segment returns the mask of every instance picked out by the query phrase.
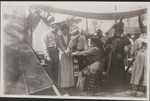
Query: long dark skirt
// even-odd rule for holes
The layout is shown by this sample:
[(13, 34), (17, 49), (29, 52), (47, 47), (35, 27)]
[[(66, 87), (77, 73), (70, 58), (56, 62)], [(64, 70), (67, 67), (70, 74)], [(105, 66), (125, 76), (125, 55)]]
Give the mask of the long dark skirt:
[(110, 80), (112, 83), (113, 84), (118, 85), (122, 84), (121, 85), (126, 83), (125, 69), (124, 64), (124, 59), (122, 55), (118, 55), (118, 53), (113, 53), (112, 56), (110, 67), (110, 72), (109, 70), (110, 75), (109, 73)]

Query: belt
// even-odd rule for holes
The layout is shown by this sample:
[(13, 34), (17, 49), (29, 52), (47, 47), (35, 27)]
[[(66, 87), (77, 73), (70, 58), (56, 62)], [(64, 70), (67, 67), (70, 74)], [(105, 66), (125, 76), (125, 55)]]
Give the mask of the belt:
[(57, 49), (59, 47), (53, 46), (51, 47), (46, 47), (49, 48), (56, 48)]

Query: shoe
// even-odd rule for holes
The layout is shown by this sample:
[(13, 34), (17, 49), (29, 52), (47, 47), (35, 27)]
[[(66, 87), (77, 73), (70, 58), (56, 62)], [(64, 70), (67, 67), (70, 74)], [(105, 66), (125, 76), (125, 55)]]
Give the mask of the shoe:
[(144, 93), (141, 91), (137, 91), (137, 97), (144, 97)]
[(133, 97), (136, 97), (137, 95), (137, 91), (130, 91), (129, 95)]

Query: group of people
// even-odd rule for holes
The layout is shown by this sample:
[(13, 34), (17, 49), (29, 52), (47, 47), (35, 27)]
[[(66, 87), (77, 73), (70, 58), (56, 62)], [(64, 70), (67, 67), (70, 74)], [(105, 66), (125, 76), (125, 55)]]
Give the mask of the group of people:
[[(145, 69), (147, 65), (146, 64), (146, 55), (142, 57), (143, 61), (139, 55), (144, 54), (146, 54), (146, 49), (147, 49), (145, 41), (140, 41), (139, 43), (138, 39), (137, 39), (132, 42), (131, 43), (131, 38), (127, 35), (123, 34), (124, 23), (120, 20), (121, 21), (113, 26), (114, 30), (114, 35), (113, 37), (103, 36), (102, 32), (99, 28), (95, 35), (91, 35), (87, 36), (82, 34), (82, 33), (79, 29), (75, 29), (71, 31), (71, 35), (70, 33), (70, 29), (68, 25), (66, 24), (60, 25), (60, 23), (59, 22), (55, 22), (51, 23), (50, 28), (51, 26), (50, 30), (46, 31), (43, 35), (42, 40), (43, 38), (43, 46), (45, 59), (49, 62), (51, 70), (52, 70), (51, 77), (59, 86), (64, 88), (69, 87), (75, 86), (74, 73), (74, 60), (75, 58), (78, 62), (79, 68), (80, 73), (78, 79), (77, 86), (83, 88), (81, 89), (85, 89), (85, 83), (86, 75), (93, 75), (97, 76), (106, 74), (109, 75), (109, 78), (112, 85), (121, 86), (122, 86), (127, 83), (125, 67), (125, 57), (126, 59), (125, 51), (125, 47), (129, 46), (131, 51), (131, 57), (134, 57), (134, 61), (133, 66), (134, 67), (130, 83), (136, 85), (143, 85), (143, 83), (145, 87), (146, 70)], [(146, 34), (142, 34), (141, 37), (145, 35)], [(138, 62), (139, 64), (136, 63)], [(138, 79), (137, 77), (138, 74)]]
[[(128, 60), (128, 58), (133, 58), (133, 69), (130, 82), (132, 90), (130, 94), (135, 95), (146, 91), (147, 81), (146, 83), (147, 75), (147, 42), (146, 40), (147, 36), (147, 32), (135, 35), (135, 37), (131, 38), (130, 34), (125, 35), (123, 29), (124, 25), (121, 19), (120, 22), (114, 25), (113, 27), (115, 31), (113, 37), (109, 37), (107, 32), (105, 33), (106, 37), (102, 35), (102, 31), (99, 29), (97, 30), (96, 35), (88, 36), (82, 35), (82, 32), (80, 30), (76, 29), (70, 32), (70, 27), (66, 24), (60, 25), (59, 22), (53, 22), (50, 26), (50, 30), (46, 31), (42, 35), (44, 55), (47, 63), (49, 63), (51, 72), (50, 75), (51, 79), (61, 87), (64, 88), (75, 86), (74, 67), (74, 59), (78, 60), (79, 69), (80, 73), (79, 74), (77, 85), (78, 87), (85, 88), (85, 80), (87, 75), (93, 75), (97, 76), (101, 75), (106, 74), (110, 77), (110, 81), (111, 85), (123, 85), (127, 82), (126, 77), (125, 64), (124, 60)], [(4, 36), (3, 45), (8, 48), (5, 54), (10, 53), (15, 49), (16, 45), (26, 42), (26, 40), (24, 28), (24, 18), (14, 15), (11, 17), (5, 18), (6, 21), (4, 26)], [(5, 82), (11, 80), (11, 82), (17, 78), (18, 79), (19, 72), (13, 72), (16, 70), (16, 66), (13, 68), (5, 68), (5, 74), (10, 74), (5, 76)], [(5, 88), (9, 88), (5, 93), (10, 93), (9, 89), (14, 87), (6, 83)], [(12, 63), (16, 63), (16, 60), (11, 55), (10, 61)], [(7, 65), (9, 61), (5, 61)], [(11, 71), (10, 73), (10, 69), (12, 69)]]

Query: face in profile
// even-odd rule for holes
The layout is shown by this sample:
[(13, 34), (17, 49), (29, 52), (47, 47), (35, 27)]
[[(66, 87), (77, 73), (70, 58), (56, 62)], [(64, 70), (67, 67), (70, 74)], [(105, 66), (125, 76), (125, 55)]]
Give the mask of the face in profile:
[(64, 35), (68, 35), (69, 33), (69, 29), (63, 29), (62, 31)]
[(59, 29), (60, 28), (58, 24), (54, 24), (51, 26), (52, 32), (57, 32)]

